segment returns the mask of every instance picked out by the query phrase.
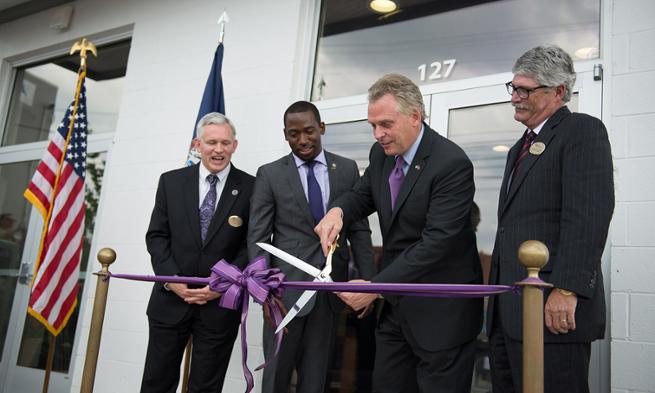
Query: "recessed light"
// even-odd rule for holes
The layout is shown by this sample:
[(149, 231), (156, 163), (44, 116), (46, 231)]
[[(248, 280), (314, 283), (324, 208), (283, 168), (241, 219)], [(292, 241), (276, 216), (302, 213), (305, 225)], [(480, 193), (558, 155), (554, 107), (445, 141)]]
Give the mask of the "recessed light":
[(397, 5), (394, 1), (390, 0), (373, 0), (369, 3), (369, 7), (374, 11), (378, 13), (384, 14), (395, 11), (397, 9)]
[(582, 59), (590, 59), (597, 58), (599, 54), (598, 48), (592, 47), (586, 47), (576, 50), (574, 54), (577, 58)]
[(496, 152), (507, 152), (510, 150), (508, 146), (504, 145), (496, 145), (492, 147), (492, 150)]

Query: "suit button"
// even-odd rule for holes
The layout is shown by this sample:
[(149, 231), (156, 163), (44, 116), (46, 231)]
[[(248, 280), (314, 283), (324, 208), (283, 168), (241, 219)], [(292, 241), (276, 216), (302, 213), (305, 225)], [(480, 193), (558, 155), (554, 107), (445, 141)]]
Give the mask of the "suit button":
[(502, 233), (500, 234), (504, 233), (505, 230), (504, 227), (500, 227), (499, 229), (499, 233)]

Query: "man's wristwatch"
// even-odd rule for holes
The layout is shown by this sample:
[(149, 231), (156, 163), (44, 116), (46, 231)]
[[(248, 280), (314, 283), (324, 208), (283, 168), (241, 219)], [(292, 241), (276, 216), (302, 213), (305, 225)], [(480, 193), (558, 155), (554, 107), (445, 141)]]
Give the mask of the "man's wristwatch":
[(565, 289), (557, 288), (555, 289), (561, 294), (565, 296), (573, 296), (576, 294), (573, 292)]

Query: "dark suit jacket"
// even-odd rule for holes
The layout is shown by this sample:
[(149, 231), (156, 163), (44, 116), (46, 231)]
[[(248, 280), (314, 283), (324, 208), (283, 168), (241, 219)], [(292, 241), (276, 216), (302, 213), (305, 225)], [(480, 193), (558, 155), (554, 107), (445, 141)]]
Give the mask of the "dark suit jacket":
[[(476, 284), (482, 282), (481, 268), (476, 245), (476, 238), (470, 221), (470, 211), (475, 190), (472, 164), (464, 152), (455, 144), (425, 125), (424, 134), (398, 195), (395, 210), (391, 211), (388, 178), (395, 164), (395, 157), (387, 157), (377, 142), (370, 151), (369, 166), (356, 188), (337, 200), (335, 204), (344, 210), (344, 223), (365, 217), (374, 212), (378, 212), (383, 239), (380, 273), (373, 278), (372, 282), (409, 283), (441, 283)], [(420, 346), (431, 351), (448, 349), (474, 339), (480, 331), (482, 322), (482, 299), (448, 299), (384, 296), (388, 301), (398, 306)]]
[[(290, 154), (260, 167), (257, 173), (251, 208), (248, 240), (250, 256), (265, 255), (269, 260), (269, 266), (280, 268), (288, 280), (297, 281), (312, 281), (312, 277), (276, 257), (272, 257), (259, 248), (255, 243), (260, 242), (267, 242), (321, 269), (325, 262), (318, 237), (313, 230), (315, 226), (293, 156)], [(333, 270), (331, 276), (334, 281), (347, 281), (349, 254), (346, 240), (350, 241), (354, 259), (363, 278), (368, 279), (373, 275), (373, 259), (369, 225), (367, 220), (361, 220), (348, 226), (339, 238), (339, 246), (333, 256)], [(360, 177), (355, 161), (325, 151), (330, 189), (329, 205), (335, 198), (352, 188)], [(288, 290), (283, 294), (283, 301), (288, 310), (296, 302), (302, 291)], [(335, 312), (341, 310), (343, 303), (336, 296), (330, 294), (330, 305)], [(313, 307), (315, 296), (298, 315), (306, 315)]]
[[(255, 178), (232, 165), (203, 245), (201, 239), (199, 213), (199, 165), (166, 172), (160, 177), (155, 203), (146, 237), (146, 244), (151, 257), (152, 266), (156, 275), (172, 275), (205, 277), (210, 275), (210, 268), (219, 260), (224, 259), (243, 268), (247, 265), (247, 248), (246, 239), (249, 216), (249, 202)], [(198, 307), (202, 318), (209, 323), (218, 323), (227, 310), (218, 307), (216, 300), (203, 305), (189, 305), (171, 291), (164, 290), (162, 283), (156, 283), (153, 287), (147, 311), (149, 317), (162, 322), (172, 324), (181, 320), (191, 307)], [(241, 224), (236, 226), (227, 222), (230, 216), (241, 217)]]
[[(539, 240), (548, 247), (550, 254), (549, 262), (541, 271), (540, 277), (558, 288), (567, 289), (578, 294), (576, 313), (576, 331), (554, 336), (545, 328), (545, 342), (588, 342), (604, 336), (605, 320), (605, 305), (601, 259), (614, 206), (613, 166), (607, 132), (601, 121), (588, 115), (570, 112), (567, 107), (561, 107), (545, 124), (534, 143), (542, 142), (546, 147), (541, 155), (528, 154), (521, 163), (519, 170), (507, 191), (508, 180), (524, 139), (519, 140), (509, 152), (500, 194), (498, 213), (498, 227), (492, 259), (490, 284), (512, 284), (525, 278), (527, 273), (517, 259), (517, 250), (524, 240)], [(520, 296), (505, 293), (499, 300), (501, 322), (507, 334), (514, 339), (520, 340), (522, 336), (522, 304)], [(495, 302), (491, 297), (488, 309), (488, 331), (490, 335)], [(546, 291), (543, 296), (545, 301), (551, 291)]]

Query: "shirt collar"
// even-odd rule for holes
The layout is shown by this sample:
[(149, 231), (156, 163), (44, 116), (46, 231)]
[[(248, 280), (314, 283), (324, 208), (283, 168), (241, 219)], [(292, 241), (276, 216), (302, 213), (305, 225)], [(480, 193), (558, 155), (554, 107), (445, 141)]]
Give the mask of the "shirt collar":
[(545, 124), (548, 120), (550, 118), (546, 118), (546, 119), (542, 121), (539, 125), (532, 130), (536, 135), (538, 135)]
[(402, 155), (406, 165), (411, 165), (419, 146), (423, 136), (424, 132), (424, 124), (422, 124), (420, 133), (419, 134), (417, 138), (408, 151), (407, 151), (403, 154)]
[[(215, 174), (218, 178), (221, 183), (225, 181), (225, 180), (229, 174), (231, 167), (231, 163), (227, 163), (229, 164), (222, 170)], [(201, 163), (199, 163), (199, 178), (200, 182), (205, 182), (207, 177), (207, 176), (212, 173)]]
[[(320, 153), (314, 158), (314, 161), (316, 161), (326, 166), (327, 166), (327, 161), (326, 159), (324, 150), (322, 149)], [(298, 168), (305, 164), (306, 162), (298, 157), (294, 154), (292, 153), (294, 160), (295, 164)]]

